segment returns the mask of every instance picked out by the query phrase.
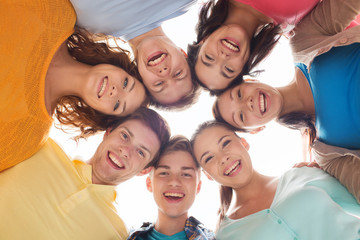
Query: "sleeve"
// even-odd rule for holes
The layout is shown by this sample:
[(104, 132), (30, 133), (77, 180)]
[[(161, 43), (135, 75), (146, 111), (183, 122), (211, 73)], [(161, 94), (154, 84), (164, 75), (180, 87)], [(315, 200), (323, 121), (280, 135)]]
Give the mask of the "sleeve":
[(328, 145), (317, 140), (312, 145), (312, 151), (313, 157), (322, 169), (339, 180), (357, 200), (360, 204), (360, 150), (351, 150), (334, 146)]
[(321, 37), (334, 35), (342, 31), (356, 18), (360, 11), (360, 0), (323, 0), (295, 27), (291, 41), (291, 44), (293, 48), (293, 52), (298, 52), (314, 45), (314, 43), (318, 43)]

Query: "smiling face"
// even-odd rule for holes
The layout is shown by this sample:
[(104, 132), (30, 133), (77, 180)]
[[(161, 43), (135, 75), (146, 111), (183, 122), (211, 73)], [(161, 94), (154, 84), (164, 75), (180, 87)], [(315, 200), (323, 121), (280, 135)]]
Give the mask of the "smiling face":
[(278, 90), (268, 85), (255, 81), (251, 82), (245, 82), (240, 84), (233, 88), (226, 91), (218, 97), (218, 106), (220, 114), (224, 120), (233, 126), (241, 129), (252, 128), (261, 126), (278, 117), (282, 109), (283, 103), (283, 98)]
[(250, 38), (243, 28), (242, 28), (237, 25), (224, 25), (215, 31), (205, 39), (200, 48), (195, 66), (196, 75), (203, 84), (212, 90), (219, 90), (224, 89), (231, 83), (234, 78), (240, 74), (246, 61), (248, 60), (250, 51)]
[(120, 116), (126, 116), (133, 112), (142, 105), (146, 97), (145, 89), (142, 83), (138, 80), (130, 75), (121, 68), (108, 64), (100, 64), (91, 68), (87, 75), (87, 83), (83, 90), (82, 97), (87, 104), (93, 108), (105, 114)]
[(108, 185), (116, 185), (129, 179), (137, 174), (154, 158), (160, 147), (160, 143), (156, 134), (140, 120), (133, 119), (125, 122), (112, 131), (105, 134), (103, 140), (90, 162), (92, 166), (93, 183)]
[(139, 72), (143, 79), (144, 84), (155, 100), (163, 104), (169, 104), (177, 102), (184, 96), (191, 92), (193, 88), (189, 66), (183, 53), (180, 48), (176, 46), (166, 37), (161, 37), (151, 37), (144, 40), (137, 46), (137, 61)]
[(182, 217), (187, 218), (187, 213), (194, 201), (197, 193), (199, 192), (201, 184), (200, 177), (200, 172), (195, 163), (191, 155), (185, 151), (173, 151), (175, 152), (170, 152), (160, 157), (159, 165), (151, 174), (147, 179), (147, 187), (149, 191), (153, 192), (154, 198), (158, 207), (159, 213), (171, 218)]
[(248, 145), (244, 144), (244, 140), (240, 139), (234, 132), (229, 130), (222, 126), (212, 126), (202, 131), (197, 136), (194, 143), (194, 153), (196, 158), (205, 172), (209, 175), (216, 181), (222, 185), (237, 188), (241, 187), (249, 183), (254, 172), (252, 166), (250, 157), (247, 151), (248, 149)]

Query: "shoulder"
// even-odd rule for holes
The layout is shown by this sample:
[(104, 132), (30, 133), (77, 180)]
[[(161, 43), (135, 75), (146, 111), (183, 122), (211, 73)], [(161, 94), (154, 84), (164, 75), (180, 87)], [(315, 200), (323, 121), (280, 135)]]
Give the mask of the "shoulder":
[(188, 218), (185, 225), (185, 230), (186, 234), (189, 239), (204, 240), (215, 240), (215, 235), (213, 231), (209, 229), (204, 227), (204, 226), (200, 221), (195, 218), (191, 216), (191, 217)]

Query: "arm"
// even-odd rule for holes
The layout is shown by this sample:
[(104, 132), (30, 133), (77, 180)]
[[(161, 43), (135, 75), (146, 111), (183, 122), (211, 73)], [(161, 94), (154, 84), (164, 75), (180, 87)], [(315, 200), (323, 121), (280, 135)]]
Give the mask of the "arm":
[(357, 200), (360, 204), (360, 150), (350, 150), (343, 148), (328, 145), (323, 143), (319, 141), (315, 141), (312, 146), (312, 153), (314, 158), (322, 169), (339, 180)]
[(329, 37), (343, 31), (356, 17), (360, 11), (360, 0), (323, 0), (298, 24), (294, 30), (294, 37), (291, 38), (291, 43), (294, 53), (299, 52), (311, 47), (316, 44), (324, 40), (325, 37)]

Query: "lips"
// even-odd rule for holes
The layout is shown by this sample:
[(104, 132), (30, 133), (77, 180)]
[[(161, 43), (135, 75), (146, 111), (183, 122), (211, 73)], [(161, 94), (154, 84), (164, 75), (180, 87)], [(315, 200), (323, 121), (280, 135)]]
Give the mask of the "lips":
[(99, 84), (98, 88), (98, 92), (97, 94), (98, 98), (100, 98), (104, 95), (108, 82), (108, 78), (106, 75)]
[(166, 191), (168, 192), (164, 192), (163, 195), (168, 201), (173, 202), (178, 202), (182, 200), (185, 196), (185, 194), (181, 192)]
[(259, 106), (260, 112), (261, 114), (265, 114), (266, 110), (267, 112), (268, 107), (268, 103), (266, 95), (262, 92), (260, 92), (259, 95)]
[(150, 56), (149, 56), (147, 64), (149, 66), (155, 66), (159, 64), (164, 61), (167, 56), (167, 54), (162, 52), (159, 52), (155, 53)]
[(228, 49), (234, 52), (239, 52), (240, 50), (239, 43), (238, 45), (237, 41), (229, 39), (230, 38), (226, 38), (221, 40), (222, 45), (226, 47)]
[(234, 161), (230, 166), (228, 166), (224, 171), (224, 175), (227, 176), (235, 176), (241, 169), (241, 161), (239, 160)]
[(117, 155), (112, 152), (109, 151), (108, 154), (108, 159), (111, 165), (112, 166), (117, 169), (125, 169), (125, 166), (122, 161)]

